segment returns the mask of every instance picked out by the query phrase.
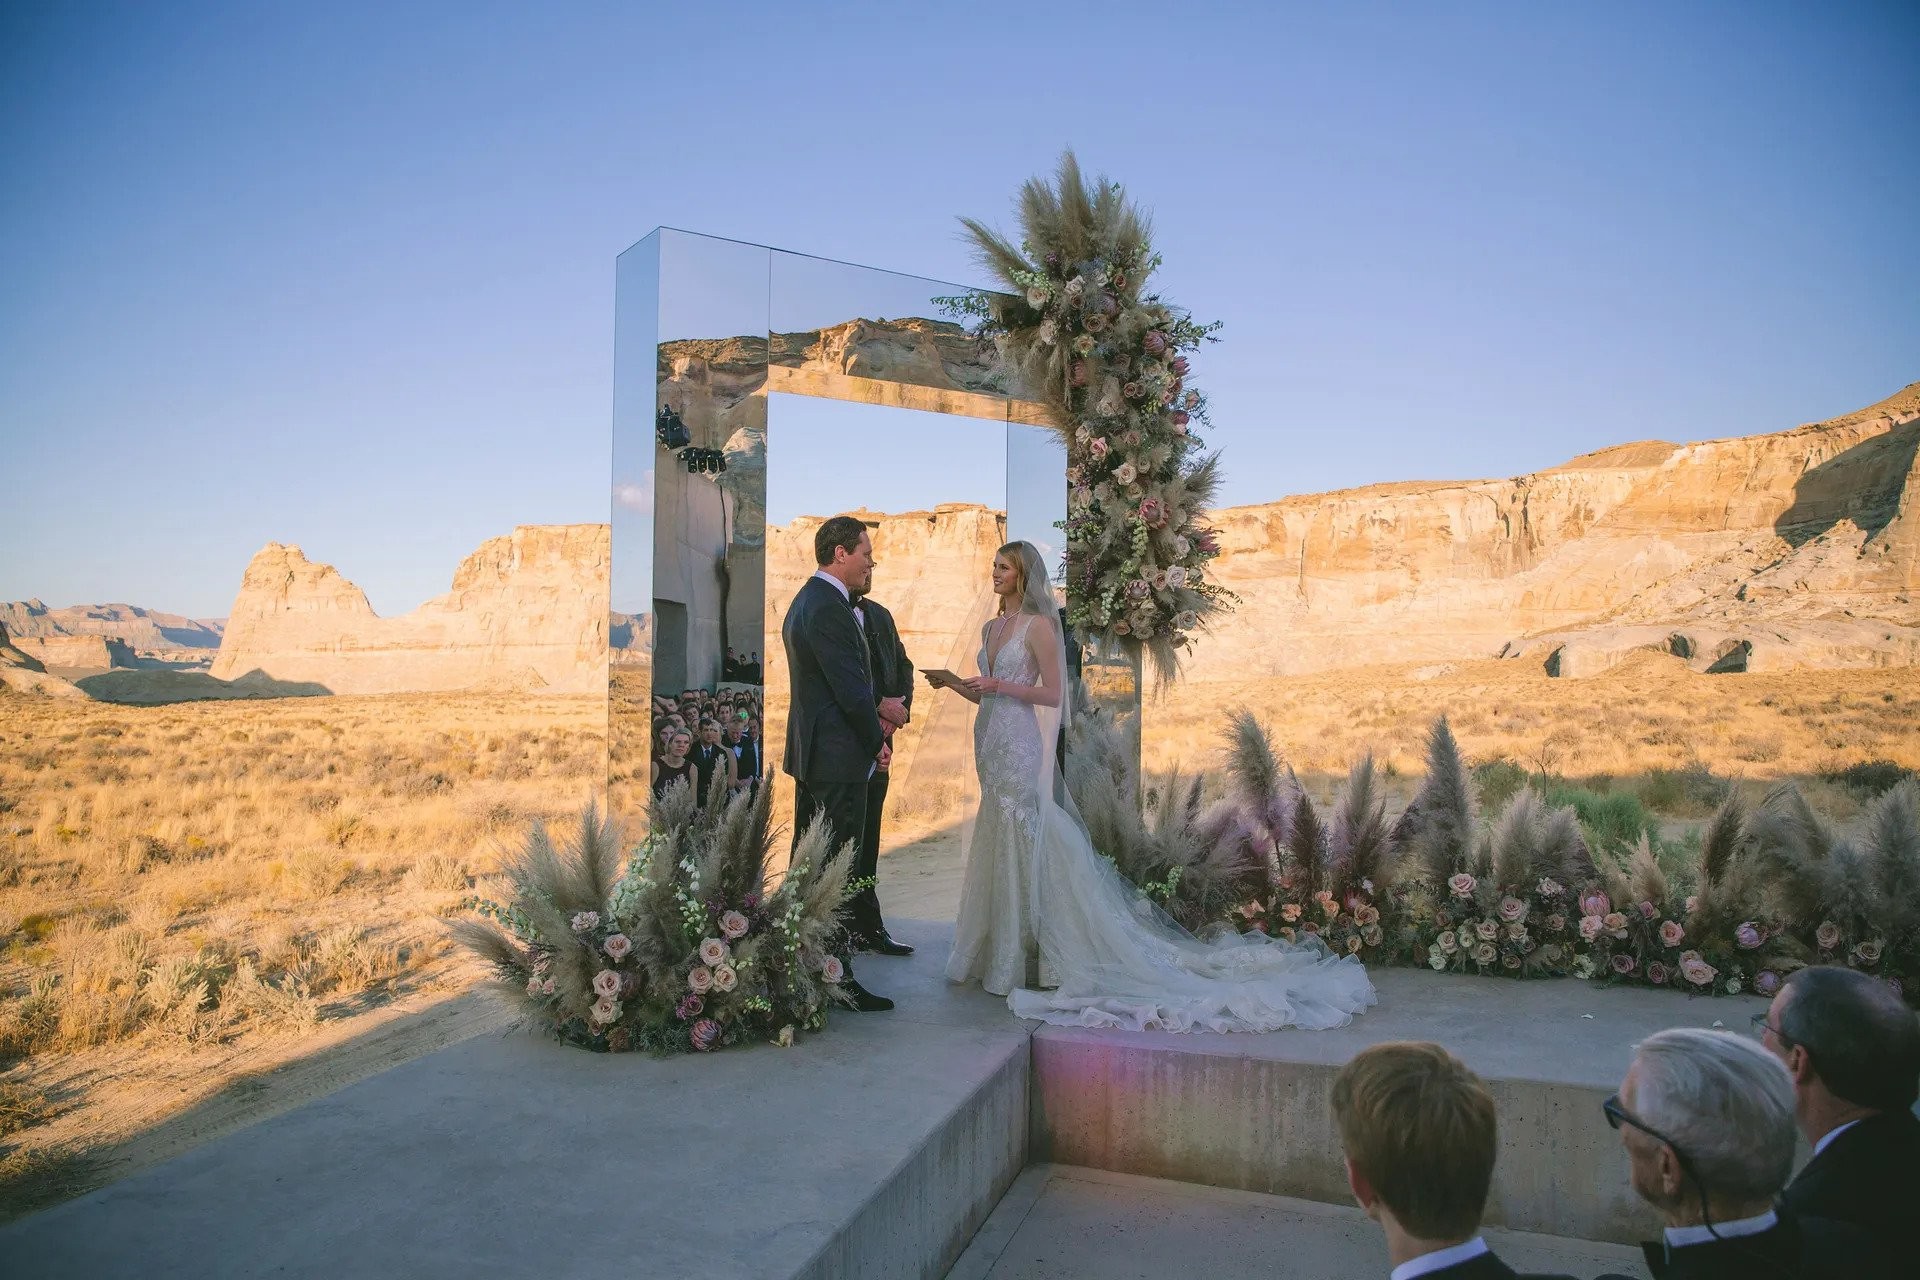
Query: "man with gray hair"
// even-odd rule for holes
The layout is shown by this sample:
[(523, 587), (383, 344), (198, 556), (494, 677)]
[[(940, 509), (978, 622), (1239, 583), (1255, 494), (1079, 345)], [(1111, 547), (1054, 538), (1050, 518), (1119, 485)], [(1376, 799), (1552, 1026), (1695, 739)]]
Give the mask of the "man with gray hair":
[(1796, 971), (1755, 1022), (1762, 1044), (1784, 1063), (1793, 1082), (1799, 1128), (1812, 1147), (1812, 1158), (1785, 1191), (1785, 1201), (1795, 1212), (1855, 1223), (1871, 1233), (1883, 1249), (1895, 1254), (1912, 1235), (1920, 1205), (1920, 1121), (1911, 1110), (1920, 1092), (1920, 1021), (1890, 985), (1867, 974), (1837, 966), (1815, 966)]
[(1788, 1277), (1818, 1280), (1893, 1275), (1865, 1232), (1849, 1225), (1776, 1211), (1773, 1201), (1789, 1179), (1796, 1144), (1793, 1085), (1779, 1062), (1759, 1045), (1728, 1032), (1679, 1027), (1641, 1041), (1619, 1091), (1602, 1105), (1608, 1121), (1621, 1134), (1634, 1190), (1665, 1218), (1664, 1240), (1644, 1246), (1648, 1267), (1657, 1280), (1716, 1280), (1720, 1277)]

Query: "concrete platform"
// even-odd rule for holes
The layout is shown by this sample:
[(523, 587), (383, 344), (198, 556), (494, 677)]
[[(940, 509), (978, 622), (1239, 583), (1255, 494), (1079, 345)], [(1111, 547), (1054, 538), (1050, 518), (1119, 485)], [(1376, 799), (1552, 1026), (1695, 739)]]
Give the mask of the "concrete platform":
[[(1293, 1276), (1320, 1280), (1380, 1280), (1391, 1270), (1382, 1233), (1358, 1208), (1043, 1163), (1027, 1169), (948, 1275), (948, 1280), (1154, 1280), (1177, 1275), (1205, 1276), (1210, 1280), (1283, 1280)], [(1638, 1249), (1490, 1228), (1484, 1233), (1492, 1249), (1517, 1270), (1587, 1276), (1610, 1272), (1631, 1276), (1648, 1275)]]
[(891, 1015), (837, 1015), (828, 1031), (785, 1051), (771, 1046), (672, 1060), (589, 1054), (525, 1034), (481, 1036), (432, 1054), (0, 1231), (0, 1275), (28, 1277), (565, 1277), (934, 1277), (947, 1270), (1026, 1163), (1028, 1033), (993, 996), (950, 987), (941, 976), (952, 927), (901, 922), (895, 930), (923, 949), (909, 962), (863, 957), (857, 968), (866, 984), (902, 999)]
[[(888, 1015), (837, 1014), (828, 1031), (784, 1052), (770, 1046), (670, 1060), (584, 1053), (529, 1035), (485, 1035), (437, 1052), (0, 1230), (0, 1276), (481, 1276), (938, 1277), (950, 1267), (1029, 1159), (1345, 1205), (1348, 1197), (1325, 1097), (1334, 1070), (1361, 1047), (1389, 1039), (1434, 1039), (1451, 1047), (1491, 1080), (1500, 1103), (1503, 1147), (1489, 1220), (1519, 1229), (1629, 1243), (1651, 1226), (1628, 1191), (1622, 1158), (1597, 1104), (1617, 1083), (1637, 1038), (1672, 1024), (1741, 1026), (1758, 1002), (1603, 989), (1572, 981), (1521, 983), (1388, 969), (1374, 973), (1382, 1003), (1345, 1030), (1256, 1036), (1179, 1036), (1038, 1028), (1013, 1019), (1000, 999), (943, 980), (952, 924), (913, 920), (902, 898), (889, 898), (889, 920), (920, 952), (910, 959), (860, 958), (862, 982), (901, 1003)], [(912, 905), (938, 911), (944, 883)]]
[(1574, 980), (1514, 981), (1385, 968), (1373, 973), (1380, 1004), (1345, 1028), (1323, 1032), (1283, 1032), (1258, 1036), (1131, 1033), (1043, 1027), (1033, 1039), (1033, 1159), (1341, 1204), (1348, 1200), (1342, 1157), (1327, 1100), (1338, 1066), (1367, 1045), (1393, 1040), (1431, 1040), (1446, 1046), (1487, 1079), (1498, 1103), (1502, 1143), (1487, 1221), (1520, 1230), (1624, 1243), (1645, 1239), (1656, 1224), (1629, 1187), (1619, 1142), (1602, 1117), (1599, 1102), (1616, 1089), (1638, 1040), (1662, 1028), (1687, 1025), (1745, 1029), (1749, 1014), (1765, 1006), (1759, 998), (1697, 998), (1649, 989), (1605, 988)]

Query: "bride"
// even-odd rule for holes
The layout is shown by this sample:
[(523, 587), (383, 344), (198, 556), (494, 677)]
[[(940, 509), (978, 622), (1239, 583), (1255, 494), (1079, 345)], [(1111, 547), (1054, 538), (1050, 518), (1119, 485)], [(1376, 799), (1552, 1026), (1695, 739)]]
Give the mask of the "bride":
[(1004, 545), (995, 556), (991, 578), (1001, 609), (984, 628), (978, 676), (962, 680), (929, 672), (929, 683), (953, 690), (978, 705), (973, 742), (981, 797), (970, 837), (949, 980), (978, 980), (1022, 1017), (1067, 1025), (1175, 1031), (1269, 1031), (1287, 1027), (1322, 1029), (1343, 1025), (1377, 999), (1363, 966), (1352, 957), (1336, 957), (1315, 938), (1301, 945), (1222, 929), (1197, 939), (1155, 906), (1094, 848), (1055, 773), (1055, 735), (1067, 716), (1064, 643), (1041, 554), (1027, 541)]

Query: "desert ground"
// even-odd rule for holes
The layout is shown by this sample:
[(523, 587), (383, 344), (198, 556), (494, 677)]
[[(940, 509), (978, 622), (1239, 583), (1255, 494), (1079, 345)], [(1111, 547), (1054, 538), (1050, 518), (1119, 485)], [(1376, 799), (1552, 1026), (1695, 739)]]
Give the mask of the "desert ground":
[(597, 698), (441, 694), (208, 702), (149, 707), (0, 694), (0, 1149), (0, 1215), (9, 1216), (165, 1156), (299, 1097), (314, 1094), (498, 1021), (494, 1009), (462, 995), (472, 980), (438, 926), (531, 822), (567, 819), (604, 788), (605, 701)]
[[(444, 941), (438, 923), (477, 889), (530, 821), (568, 822), (604, 785), (606, 704), (598, 698), (444, 694), (314, 698), (129, 706), (0, 694), (0, 1145), (0, 1216), (25, 1212), (449, 1042), (505, 1024), (502, 1013), (471, 990), (475, 973)], [(1698, 825), (1727, 784), (1755, 787), (1793, 777), (1831, 818), (1852, 818), (1864, 798), (1845, 770), (1869, 761), (1920, 768), (1920, 674), (1909, 668), (1704, 675), (1653, 653), (1599, 677), (1554, 680), (1529, 664), (1488, 661), (1361, 669), (1233, 684), (1187, 683), (1146, 703), (1146, 768), (1218, 769), (1232, 713), (1253, 711), (1309, 787), (1329, 799), (1356, 756), (1373, 750), (1398, 808), (1419, 783), (1423, 732), (1444, 711), (1473, 762), (1504, 761), (1576, 786), (1633, 792), (1672, 831)], [(881, 880), (890, 913), (949, 918), (959, 895), (963, 790), (897, 779)]]

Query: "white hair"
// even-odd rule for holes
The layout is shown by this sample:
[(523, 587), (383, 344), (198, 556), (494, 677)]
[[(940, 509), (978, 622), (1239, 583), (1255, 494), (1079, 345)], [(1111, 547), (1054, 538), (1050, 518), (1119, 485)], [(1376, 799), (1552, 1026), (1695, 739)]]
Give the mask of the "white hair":
[(1759, 1044), (1730, 1032), (1695, 1028), (1678, 1028), (1657, 1033), (1638, 1044), (1634, 1114), (1667, 1139), (1686, 1160), (1708, 1194), (1745, 1202), (1775, 1196), (1785, 1185), (1791, 1172), (1796, 1140), (1793, 1082), (1783, 1064)]

